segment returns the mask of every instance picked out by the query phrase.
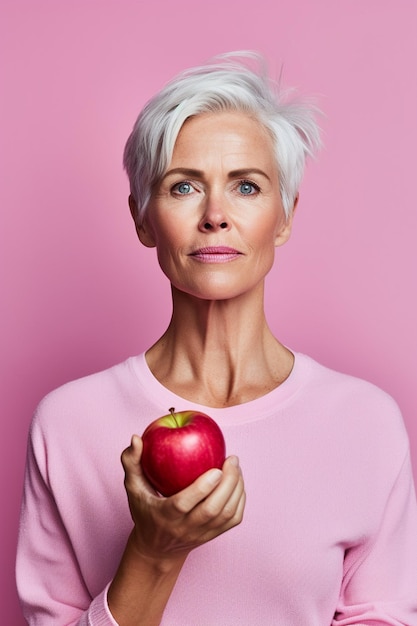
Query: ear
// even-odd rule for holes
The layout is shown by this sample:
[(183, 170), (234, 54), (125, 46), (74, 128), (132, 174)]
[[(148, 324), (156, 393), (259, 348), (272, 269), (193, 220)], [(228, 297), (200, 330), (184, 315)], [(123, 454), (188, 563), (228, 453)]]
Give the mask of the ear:
[(138, 213), (137, 204), (132, 194), (130, 194), (128, 200), (130, 211), (135, 224), (136, 231), (139, 239), (144, 246), (149, 247), (155, 247), (155, 241), (151, 231), (149, 225), (145, 219), (140, 223), (138, 221)]
[(290, 237), (292, 229), (292, 225), (293, 219), (298, 202), (299, 198), (299, 194), (297, 192), (291, 212), (289, 216), (279, 230), (276, 236), (275, 241), (275, 246), (277, 247), (281, 246), (288, 241)]

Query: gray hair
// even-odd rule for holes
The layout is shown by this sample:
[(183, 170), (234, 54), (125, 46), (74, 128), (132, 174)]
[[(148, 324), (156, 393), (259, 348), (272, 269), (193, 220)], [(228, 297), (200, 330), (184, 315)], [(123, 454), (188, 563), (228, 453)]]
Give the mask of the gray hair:
[[(244, 112), (255, 118), (267, 129), (273, 140), (279, 175), (280, 191), (286, 218), (290, 216), (304, 171), (306, 156), (313, 156), (320, 146), (320, 132), (315, 118), (318, 111), (314, 105), (304, 100), (289, 98), (289, 91), (284, 91), (267, 77), (265, 64), (259, 54), (248, 52), (238, 52), (219, 56), (206, 65), (189, 69), (174, 78), (146, 104), (138, 117), (124, 149), (123, 164), (130, 182), (130, 190), (137, 207), (136, 223), (141, 224), (153, 190), (165, 174), (171, 161), (176, 139), (185, 121), (189, 118), (198, 114), (228, 111)], [(256, 72), (250, 68), (250, 61), (257, 61), (259, 66)]]

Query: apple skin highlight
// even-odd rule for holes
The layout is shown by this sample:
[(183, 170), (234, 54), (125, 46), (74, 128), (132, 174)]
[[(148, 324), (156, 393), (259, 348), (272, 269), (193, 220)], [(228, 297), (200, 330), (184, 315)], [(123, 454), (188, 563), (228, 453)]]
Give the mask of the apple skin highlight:
[(142, 436), (143, 446), (141, 465), (146, 478), (161, 495), (168, 497), (190, 485), (195, 479), (208, 470), (214, 468), (222, 468), (226, 454), (224, 437), (217, 423), (206, 414), (192, 410), (176, 412), (170, 408), (171, 413), (157, 419), (146, 428)]

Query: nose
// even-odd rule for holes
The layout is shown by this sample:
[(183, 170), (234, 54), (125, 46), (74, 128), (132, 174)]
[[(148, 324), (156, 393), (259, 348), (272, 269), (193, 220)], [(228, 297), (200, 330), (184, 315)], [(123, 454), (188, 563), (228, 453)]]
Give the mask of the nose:
[(216, 226), (216, 224), (211, 221), (205, 221), (204, 223), (200, 225), (200, 228), (205, 231), (215, 230), (218, 226), (218, 228), (223, 229), (227, 229), (229, 224), (225, 221), (222, 222)]
[(217, 202), (209, 198), (207, 201), (203, 215), (199, 223), (199, 230), (203, 232), (222, 230), (230, 230), (230, 220), (226, 215), (226, 211), (222, 208), (224, 203), (218, 199)]

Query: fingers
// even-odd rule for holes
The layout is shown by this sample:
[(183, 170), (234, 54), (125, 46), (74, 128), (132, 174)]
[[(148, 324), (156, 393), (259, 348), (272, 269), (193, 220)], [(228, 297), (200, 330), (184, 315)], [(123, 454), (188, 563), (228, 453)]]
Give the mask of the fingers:
[[(207, 471), (198, 478), (187, 488), (169, 498), (165, 498), (168, 507), (174, 509), (179, 516), (186, 515), (193, 511), (198, 505), (203, 504), (198, 510), (194, 516), (201, 524), (219, 515), (222, 510), (227, 517), (229, 511), (234, 511), (237, 507), (243, 491), (243, 480), (237, 456), (230, 456), (225, 460), (222, 470), (215, 468)], [(140, 463), (143, 446), (142, 439), (137, 435), (133, 435), (130, 446), (123, 451), (121, 459), (125, 474), (125, 486), (128, 493), (139, 495), (144, 488), (148, 493), (157, 494), (144, 476)]]
[(186, 515), (196, 507), (199, 503), (207, 498), (222, 480), (223, 476), (222, 470), (216, 468), (207, 471), (198, 478), (188, 487), (175, 495), (171, 496), (170, 500), (179, 513)]
[(178, 511), (184, 514), (191, 512), (200, 502), (205, 501), (212, 492), (221, 484), (222, 486), (221, 492), (224, 498), (228, 499), (228, 487), (239, 474), (239, 463), (237, 457), (233, 456), (226, 459), (222, 469), (211, 469), (203, 474), (193, 482), (190, 486), (174, 495), (171, 499)]
[[(182, 515), (189, 513), (198, 503), (206, 498), (221, 481), (223, 474), (222, 470), (213, 468), (202, 475), (187, 488), (169, 498), (177, 512)], [(124, 450), (121, 456), (121, 460), (125, 473), (125, 485), (127, 490), (131, 492), (136, 492), (146, 487), (147, 491), (156, 495), (155, 491), (146, 478), (144, 474), (140, 463), (143, 447), (142, 439), (137, 435), (133, 435), (130, 446)]]
[[(187, 518), (187, 522), (205, 536), (207, 533), (217, 534), (240, 523), (242, 519), (246, 498), (242, 473), (240, 469), (237, 457), (230, 457), (225, 461), (221, 474), (221, 479), (217, 484), (209, 485), (210, 473), (205, 473), (187, 489), (174, 496), (176, 509), (182, 512)], [(204, 493), (206, 497), (201, 497)]]
[(208, 523), (214, 526), (219, 527), (233, 519), (239, 509), (244, 493), (244, 485), (242, 473), (239, 465), (237, 457), (229, 457), (225, 462), (223, 469), (223, 477), (221, 482), (218, 486), (195, 510), (194, 516), (198, 518), (201, 524)]
[(142, 440), (138, 435), (134, 435), (128, 448), (123, 451), (121, 458), (125, 474), (125, 484), (131, 513), (135, 528), (135, 543), (140, 553), (156, 556), (181, 551), (188, 551), (239, 524), (242, 519), (245, 503), (244, 483), (237, 456), (227, 458), (221, 469), (211, 469), (203, 474), (187, 488), (170, 497), (165, 498), (156, 493), (146, 479), (140, 465), (142, 449)]

